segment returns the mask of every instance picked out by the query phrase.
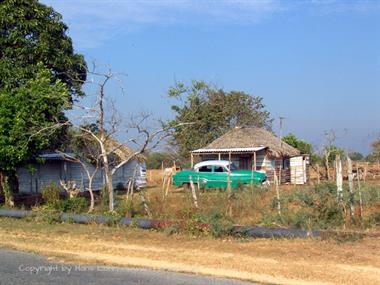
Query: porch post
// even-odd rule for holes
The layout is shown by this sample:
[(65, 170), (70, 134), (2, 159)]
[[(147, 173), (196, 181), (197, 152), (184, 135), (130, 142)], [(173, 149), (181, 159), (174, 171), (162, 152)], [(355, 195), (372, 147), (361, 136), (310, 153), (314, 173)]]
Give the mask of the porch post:
[(221, 160), (221, 153), (218, 153), (218, 160)]
[(254, 159), (254, 169), (256, 172), (257, 168), (257, 164), (256, 151), (253, 153)]
[(194, 164), (194, 159), (192, 151), (191, 153), (191, 168), (193, 168)]

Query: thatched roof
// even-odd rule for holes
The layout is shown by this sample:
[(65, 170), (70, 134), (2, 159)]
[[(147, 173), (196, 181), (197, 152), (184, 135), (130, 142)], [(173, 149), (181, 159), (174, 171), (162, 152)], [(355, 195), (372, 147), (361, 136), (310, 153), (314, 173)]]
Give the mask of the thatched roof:
[(139, 154), (134, 157), (135, 151), (130, 148), (127, 146), (119, 143), (117, 140), (111, 138), (106, 141), (106, 145), (105, 146), (107, 150), (107, 151), (111, 151), (121, 160), (127, 160), (131, 158), (135, 158), (136, 159), (140, 162), (146, 160), (145, 156), (141, 154)]
[(262, 128), (242, 127), (232, 129), (202, 149), (203, 150), (209, 150), (213, 152), (218, 149), (243, 149), (268, 148), (268, 151), (273, 155), (277, 157), (286, 156), (295, 156), (300, 155), (300, 151), (282, 141), (272, 133)]

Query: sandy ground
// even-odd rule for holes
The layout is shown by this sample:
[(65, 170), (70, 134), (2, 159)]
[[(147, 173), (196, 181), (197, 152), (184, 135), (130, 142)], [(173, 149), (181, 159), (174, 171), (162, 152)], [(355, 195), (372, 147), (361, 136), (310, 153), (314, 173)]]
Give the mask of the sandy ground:
[(130, 228), (93, 225), (63, 224), (48, 224), (41, 222), (0, 218), (0, 246), (39, 253), (51, 257), (56, 261), (94, 263), (123, 266), (133, 266), (226, 277), (275, 284), (380, 284), (380, 237), (366, 238), (360, 241), (340, 243), (332, 240), (271, 240), (265, 239), (249, 240), (198, 238), (181, 235), (166, 236), (164, 233)]

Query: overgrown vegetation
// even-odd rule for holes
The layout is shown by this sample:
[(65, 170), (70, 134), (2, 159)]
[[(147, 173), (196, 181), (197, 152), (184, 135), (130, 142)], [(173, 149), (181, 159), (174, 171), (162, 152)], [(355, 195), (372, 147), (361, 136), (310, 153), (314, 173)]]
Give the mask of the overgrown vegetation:
[(53, 205), (53, 204), (58, 202), (60, 198), (60, 189), (53, 183), (51, 183), (42, 188), (42, 197), (44, 201), (47, 205)]

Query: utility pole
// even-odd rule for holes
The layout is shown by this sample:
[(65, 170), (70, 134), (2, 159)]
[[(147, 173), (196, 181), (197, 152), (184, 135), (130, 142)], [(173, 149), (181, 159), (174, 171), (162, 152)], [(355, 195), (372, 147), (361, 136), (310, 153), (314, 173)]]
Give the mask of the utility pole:
[(282, 149), (283, 144), (282, 140), (283, 134), (283, 122), (286, 118), (281, 116), (279, 117), (280, 123), (280, 137), (281, 145), (280, 145)]

